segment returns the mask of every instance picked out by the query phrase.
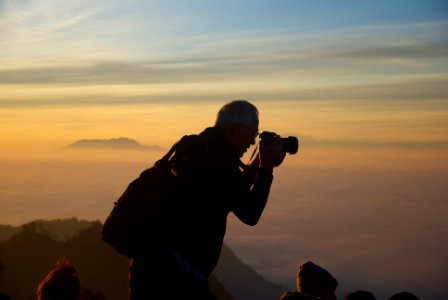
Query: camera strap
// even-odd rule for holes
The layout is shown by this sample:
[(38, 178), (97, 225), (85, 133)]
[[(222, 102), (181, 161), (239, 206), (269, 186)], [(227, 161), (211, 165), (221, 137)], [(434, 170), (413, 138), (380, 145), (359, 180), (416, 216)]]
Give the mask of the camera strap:
[(255, 147), (253, 152), (252, 153), (250, 158), (247, 164), (248, 167), (251, 163), (253, 159), (258, 152), (259, 146), (259, 141), (258, 141)]

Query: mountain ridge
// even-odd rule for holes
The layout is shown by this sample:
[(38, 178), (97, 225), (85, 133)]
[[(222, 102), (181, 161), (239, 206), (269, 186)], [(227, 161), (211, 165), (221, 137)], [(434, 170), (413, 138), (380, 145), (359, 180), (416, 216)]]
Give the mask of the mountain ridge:
[[(127, 287), (128, 258), (120, 255), (101, 240), (100, 231), (102, 225), (100, 221), (86, 221), (73, 219), (38, 220), (15, 227), (11, 226), (0, 225), (0, 264), (4, 267), (0, 274), (0, 291), (7, 293), (14, 299), (28, 299), (32, 297), (37, 285), (47, 272), (55, 266), (56, 261), (65, 256), (78, 268), (83, 285), (95, 291), (103, 293), (107, 300), (126, 299)], [(228, 246), (224, 245), (220, 260), (216, 269), (210, 279), (211, 288), (220, 300), (278, 299), (284, 289), (280, 286), (266, 280), (239, 259)], [(7, 233), (11, 229), (14, 233)]]

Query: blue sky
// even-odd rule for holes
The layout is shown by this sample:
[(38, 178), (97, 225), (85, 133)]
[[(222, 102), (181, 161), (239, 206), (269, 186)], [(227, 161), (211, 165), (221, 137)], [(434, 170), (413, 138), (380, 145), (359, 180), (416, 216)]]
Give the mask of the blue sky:
[[(419, 31), (418, 25), (443, 23), (432, 29), (433, 38), (446, 45), (447, 35), (441, 31), (446, 28), (448, 13), (447, 1), (255, 1), (77, 1), (7, 1), (3, 0), (0, 5), (0, 19), (3, 51), (11, 55), (18, 51), (24, 60), (31, 59), (43, 59), (46, 53), (53, 54), (59, 49), (59, 57), (69, 59), (71, 55), (78, 55), (86, 59), (95, 54), (106, 59), (110, 58), (143, 59), (154, 58), (162, 59), (172, 55), (181, 57), (189, 53), (199, 53), (203, 42), (229, 42), (236, 39), (275, 39), (271, 45), (261, 44), (261, 50), (279, 47), (275, 38), (281, 36), (288, 38), (328, 33), (330, 38), (347, 32), (375, 27), (386, 31), (388, 37), (394, 34), (403, 34), (400, 26), (417, 26), (417, 35)], [(29, 54), (25, 49), (19, 49), (20, 42), (32, 42), (37, 51)], [(229, 55), (235, 54), (238, 50), (230, 51), (224, 48)], [(256, 44), (249, 49), (256, 50)], [(413, 36), (411, 31), (404, 34)]]

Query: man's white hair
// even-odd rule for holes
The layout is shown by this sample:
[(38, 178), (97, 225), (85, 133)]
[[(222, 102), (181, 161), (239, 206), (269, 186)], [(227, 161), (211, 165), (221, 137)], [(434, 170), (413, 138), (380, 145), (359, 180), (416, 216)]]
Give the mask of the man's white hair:
[(252, 104), (246, 100), (235, 100), (226, 104), (218, 111), (217, 116), (215, 123), (215, 127), (223, 128), (236, 123), (240, 123), (248, 126), (254, 123), (258, 123), (258, 116), (259, 114), (257, 108)]

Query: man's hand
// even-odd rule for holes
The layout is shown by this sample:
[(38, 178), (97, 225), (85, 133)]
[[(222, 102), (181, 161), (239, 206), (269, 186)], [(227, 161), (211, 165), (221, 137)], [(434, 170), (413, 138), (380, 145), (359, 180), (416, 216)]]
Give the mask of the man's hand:
[(279, 166), (283, 161), (286, 154), (283, 148), (283, 144), (280, 136), (277, 136), (274, 142), (266, 146), (261, 139), (260, 144), (260, 168), (272, 171), (274, 167)]

